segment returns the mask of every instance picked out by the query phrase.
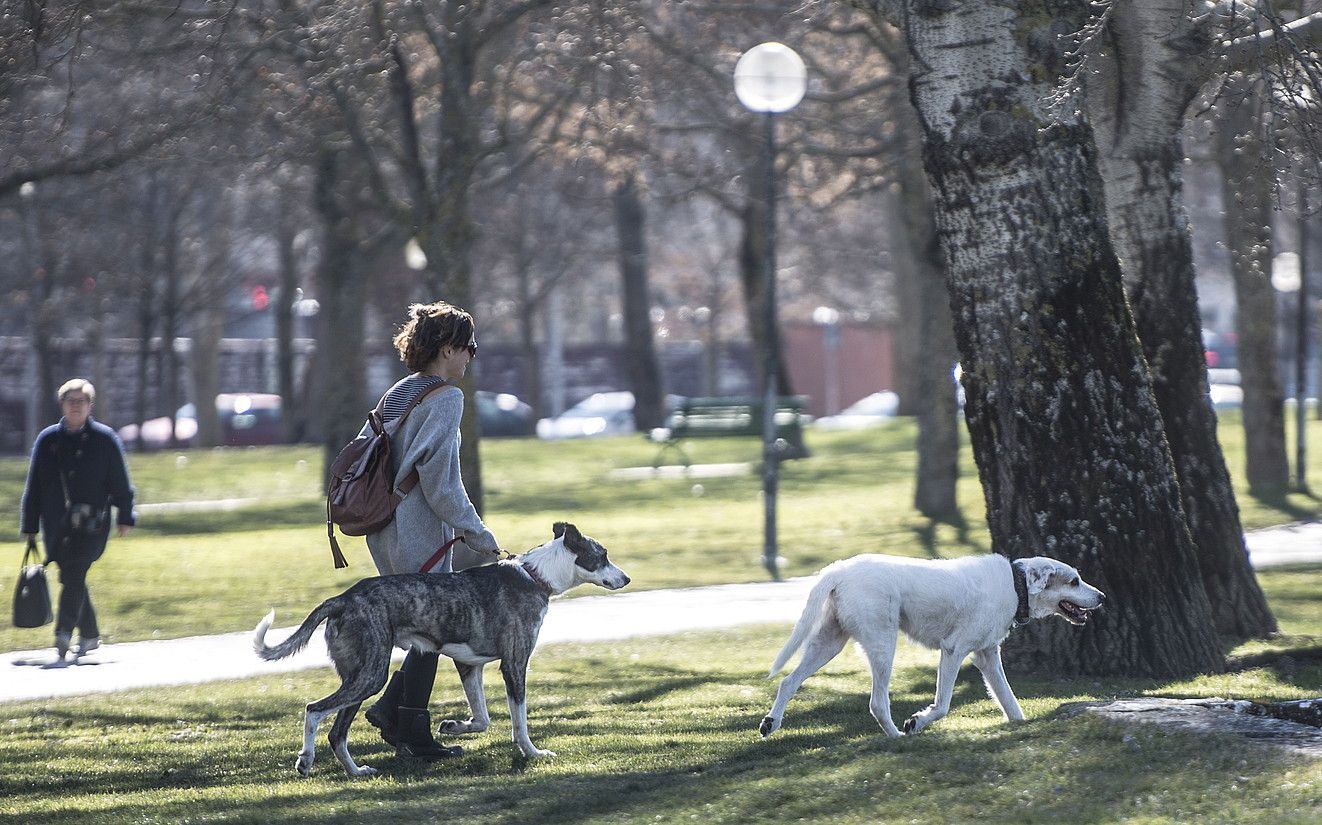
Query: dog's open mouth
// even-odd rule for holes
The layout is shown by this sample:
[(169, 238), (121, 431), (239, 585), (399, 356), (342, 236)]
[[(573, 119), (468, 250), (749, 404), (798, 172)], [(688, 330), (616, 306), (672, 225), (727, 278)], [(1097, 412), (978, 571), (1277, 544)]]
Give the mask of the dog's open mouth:
[(1058, 605), (1058, 610), (1064, 618), (1072, 624), (1081, 626), (1087, 624), (1090, 608), (1085, 608), (1072, 602), (1065, 600), (1061, 600)]

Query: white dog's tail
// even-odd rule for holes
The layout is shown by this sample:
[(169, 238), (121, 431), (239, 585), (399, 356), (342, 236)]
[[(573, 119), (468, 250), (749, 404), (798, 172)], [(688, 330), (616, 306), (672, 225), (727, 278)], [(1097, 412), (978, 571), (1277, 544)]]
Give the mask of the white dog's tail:
[(803, 610), (788, 640), (772, 664), (767, 678), (774, 678), (813, 631), (819, 627), (826, 611), (834, 609), (830, 601), (834, 591), (834, 582), (824, 577), (813, 586)]

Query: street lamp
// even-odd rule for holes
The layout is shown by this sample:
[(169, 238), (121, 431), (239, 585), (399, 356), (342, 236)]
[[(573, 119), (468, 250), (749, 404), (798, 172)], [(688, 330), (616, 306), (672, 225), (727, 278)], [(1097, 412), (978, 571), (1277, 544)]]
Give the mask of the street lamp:
[(776, 504), (779, 456), (776, 434), (775, 416), (778, 399), (778, 342), (776, 314), (775, 269), (776, 191), (775, 168), (776, 150), (774, 117), (795, 107), (803, 98), (806, 88), (806, 71), (803, 61), (793, 50), (781, 43), (770, 42), (757, 45), (740, 56), (734, 71), (735, 92), (740, 102), (751, 111), (764, 114), (765, 158), (766, 175), (765, 190), (764, 318), (763, 479), (764, 507), (764, 563), (773, 579), (778, 579), (776, 525)]

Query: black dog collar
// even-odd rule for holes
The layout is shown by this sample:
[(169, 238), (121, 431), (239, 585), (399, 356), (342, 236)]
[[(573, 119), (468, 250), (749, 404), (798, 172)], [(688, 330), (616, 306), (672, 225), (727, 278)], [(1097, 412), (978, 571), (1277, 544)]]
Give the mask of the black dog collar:
[(1011, 562), (1013, 582), (1017, 598), (1017, 609), (1014, 618), (1013, 627), (1018, 627), (1026, 624), (1031, 620), (1026, 577), (1021, 564), (1017, 560)]

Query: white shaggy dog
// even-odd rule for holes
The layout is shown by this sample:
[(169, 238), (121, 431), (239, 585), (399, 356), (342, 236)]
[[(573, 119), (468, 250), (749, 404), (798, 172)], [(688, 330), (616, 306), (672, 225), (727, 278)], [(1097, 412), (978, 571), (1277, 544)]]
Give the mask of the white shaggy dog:
[(780, 683), (774, 704), (759, 726), (764, 738), (780, 728), (787, 703), (805, 680), (836, 656), (853, 637), (866, 653), (873, 675), (870, 712), (889, 736), (903, 736), (892, 720), (888, 686), (899, 629), (919, 644), (941, 650), (935, 702), (904, 722), (904, 733), (915, 733), (947, 715), (959, 666), (969, 654), (1007, 720), (1023, 720), (1023, 714), (1005, 676), (999, 647), (1012, 629), (1033, 619), (1057, 615), (1076, 625), (1085, 625), (1090, 611), (1100, 606), (1106, 595), (1084, 582), (1073, 567), (1045, 556), (1011, 561), (997, 554), (948, 560), (923, 560), (881, 555), (861, 555), (824, 567), (789, 638), (772, 665), (769, 678), (774, 677), (799, 647), (807, 642), (801, 661)]

